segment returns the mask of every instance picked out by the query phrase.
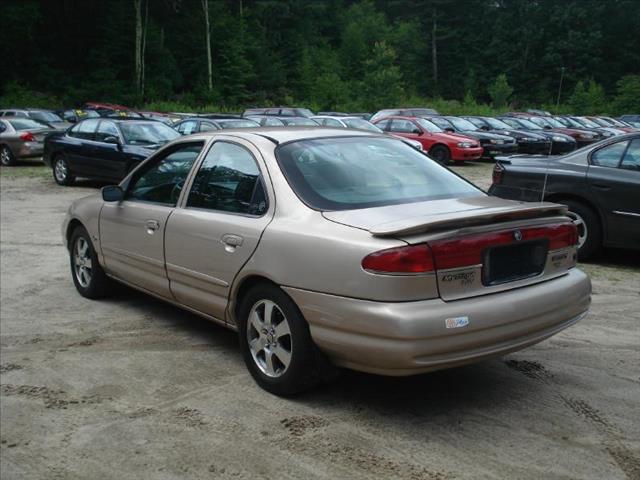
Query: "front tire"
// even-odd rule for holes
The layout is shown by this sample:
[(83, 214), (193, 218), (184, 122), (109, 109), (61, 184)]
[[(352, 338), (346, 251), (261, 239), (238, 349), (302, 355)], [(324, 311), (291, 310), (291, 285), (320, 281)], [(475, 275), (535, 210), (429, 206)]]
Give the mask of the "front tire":
[(9, 147), (3, 144), (0, 148), (0, 163), (4, 166), (11, 166), (15, 165), (16, 161), (15, 157)]
[(67, 161), (63, 155), (59, 155), (54, 159), (53, 166), (53, 176), (56, 183), (62, 186), (68, 186), (74, 184), (75, 178), (72, 174)]
[(333, 369), (312, 341), (308, 325), (294, 302), (278, 287), (266, 283), (254, 286), (249, 290), (241, 301), (238, 311), (238, 328), (240, 345), (246, 366), (254, 379), (260, 387), (276, 395), (285, 396), (296, 394), (314, 387), (332, 376)]
[(558, 200), (557, 202), (566, 205), (575, 218), (575, 222), (578, 227), (578, 258), (581, 262), (594, 256), (598, 252), (602, 245), (602, 232), (600, 222), (597, 213), (591, 208), (580, 201), (570, 200)]
[(71, 272), (74, 284), (79, 293), (86, 298), (97, 299), (105, 297), (110, 292), (110, 281), (99, 263), (98, 259), (89, 235), (84, 227), (79, 226), (74, 231), (69, 241), (70, 261)]
[(445, 146), (441, 145), (436, 145), (429, 150), (429, 155), (435, 160), (442, 165), (449, 165), (451, 158), (451, 153), (449, 149)]

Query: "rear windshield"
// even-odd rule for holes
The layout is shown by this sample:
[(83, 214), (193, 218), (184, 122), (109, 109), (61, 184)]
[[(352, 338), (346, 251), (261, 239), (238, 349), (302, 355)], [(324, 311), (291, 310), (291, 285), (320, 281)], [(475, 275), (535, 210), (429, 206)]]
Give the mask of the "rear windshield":
[(225, 129), (240, 128), (246, 128), (259, 127), (260, 125), (256, 122), (252, 120), (242, 120), (238, 119), (238, 120), (232, 119), (234, 120), (218, 120), (218, 124), (219, 124), (221, 128)]
[(7, 118), (6, 120), (11, 124), (13, 128), (17, 131), (33, 129), (43, 129), (48, 128), (47, 125), (32, 119), (26, 118)]
[(310, 207), (319, 210), (347, 210), (416, 202), (428, 200), (482, 195), (481, 191), (403, 142), (392, 138), (346, 137), (302, 140), (284, 144), (276, 149), (277, 160), (288, 181), (298, 196)]
[(49, 122), (62, 122), (63, 120), (56, 114), (51, 112), (43, 111), (33, 111), (28, 115), (32, 118), (40, 121)]

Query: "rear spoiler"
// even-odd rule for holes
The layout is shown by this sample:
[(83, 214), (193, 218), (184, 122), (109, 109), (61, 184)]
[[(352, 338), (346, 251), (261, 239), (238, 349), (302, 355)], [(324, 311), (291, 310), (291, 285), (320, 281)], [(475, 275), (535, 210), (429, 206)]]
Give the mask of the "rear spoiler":
[(469, 211), (431, 215), (423, 215), (401, 219), (372, 226), (368, 231), (375, 236), (385, 236), (406, 235), (429, 232), (454, 227), (471, 226), (490, 222), (501, 222), (510, 220), (531, 218), (554, 215), (567, 215), (568, 210), (566, 205), (544, 202), (492, 208), (488, 209), (481, 209), (477, 214)]

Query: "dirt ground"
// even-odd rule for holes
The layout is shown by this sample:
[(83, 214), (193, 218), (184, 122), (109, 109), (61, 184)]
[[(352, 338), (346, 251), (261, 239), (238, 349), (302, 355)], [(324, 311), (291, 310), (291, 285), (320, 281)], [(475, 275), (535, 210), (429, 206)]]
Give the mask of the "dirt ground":
[[(0, 430), (1, 479), (267, 479), (504, 479), (640, 479), (640, 254), (608, 250), (597, 262), (581, 265), (593, 279), (593, 308), (581, 323), (536, 346), (504, 358), (448, 371), (397, 380), (345, 371), (333, 384), (292, 399), (277, 398), (259, 389), (245, 370), (234, 333), (125, 287), (108, 301), (90, 301), (77, 294), (71, 281), (67, 253), (61, 243), (60, 224), (70, 201), (96, 191), (96, 186), (57, 187), (46, 168), (35, 164), (2, 169), (0, 180), (0, 331), (1, 426)], [(458, 172), (486, 187), (490, 183), (491, 164), (456, 166)]]

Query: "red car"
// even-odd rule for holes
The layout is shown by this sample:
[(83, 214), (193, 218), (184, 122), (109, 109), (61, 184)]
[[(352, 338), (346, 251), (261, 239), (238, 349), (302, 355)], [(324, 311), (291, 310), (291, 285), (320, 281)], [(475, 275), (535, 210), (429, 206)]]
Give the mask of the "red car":
[(414, 140), (421, 143), (425, 152), (439, 163), (446, 164), (451, 160), (455, 161), (476, 160), (481, 157), (483, 150), (477, 140), (460, 134), (446, 132), (431, 122), (423, 118), (399, 116), (390, 116), (372, 122), (386, 132)]

